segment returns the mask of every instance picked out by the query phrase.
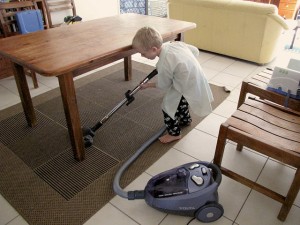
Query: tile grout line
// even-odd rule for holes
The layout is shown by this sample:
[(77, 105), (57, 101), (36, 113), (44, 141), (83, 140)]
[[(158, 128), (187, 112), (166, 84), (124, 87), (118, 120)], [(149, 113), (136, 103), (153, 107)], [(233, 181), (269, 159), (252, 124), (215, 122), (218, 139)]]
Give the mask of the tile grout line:
[[(251, 187), (250, 190), (250, 192), (249, 193), (244, 201), (244, 202), (241, 207), (237, 214), (236, 218), (234, 220), (235, 223), (237, 223), (236, 221), (241, 212), (247, 201), (250, 195), (254, 191)], [(259, 178), (262, 173), (262, 172), (266, 165), (268, 161), (269, 157), (268, 156), (262, 168), (255, 181), (256, 184)]]

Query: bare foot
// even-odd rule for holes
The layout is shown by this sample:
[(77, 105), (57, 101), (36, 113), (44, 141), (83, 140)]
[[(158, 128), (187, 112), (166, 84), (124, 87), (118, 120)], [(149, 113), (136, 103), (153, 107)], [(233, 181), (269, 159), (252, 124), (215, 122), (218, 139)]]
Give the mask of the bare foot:
[(168, 134), (165, 135), (159, 138), (160, 142), (165, 143), (169, 143), (173, 141), (178, 140), (181, 138), (181, 135), (177, 136), (172, 136)]

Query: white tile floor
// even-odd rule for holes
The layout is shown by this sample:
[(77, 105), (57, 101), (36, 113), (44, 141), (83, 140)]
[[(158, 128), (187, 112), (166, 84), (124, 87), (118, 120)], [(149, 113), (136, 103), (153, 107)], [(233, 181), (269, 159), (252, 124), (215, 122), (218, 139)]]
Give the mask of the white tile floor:
[[(227, 57), (201, 51), (199, 61), (205, 72), (209, 82), (228, 87), (231, 91), (230, 96), (217, 108), (172, 148), (162, 157), (126, 188), (127, 190), (142, 189), (147, 182), (153, 175), (182, 164), (197, 160), (212, 161), (220, 124), (226, 120), (236, 109), (240, 88), (242, 80), (265, 68), (255, 64)], [(279, 224), (294, 225), (300, 225), (300, 193), (291, 210), (287, 219), (284, 223), (277, 219), (277, 215), (281, 206), (279, 203), (224, 176), (219, 189), (220, 202), (225, 210), (223, 218), (210, 224), (221, 225), (233, 224), (246, 225), (275, 225)], [(227, 143), (223, 164), (248, 177), (285, 195), (292, 179), (295, 169), (276, 162), (264, 156), (247, 149), (241, 152), (235, 151), (235, 143)], [(116, 196), (84, 224), (87, 225), (186, 225), (191, 218), (165, 214), (149, 207), (143, 200), (129, 201)], [(10, 77), (0, 81), (0, 110), (20, 102), (14, 79)], [(26, 221), (14, 210), (0, 194), (0, 225), (26, 225)], [(29, 81), (32, 97), (57, 87), (58, 83), (56, 78), (47, 78), (38, 76), (39, 88), (34, 90), (30, 78)], [(285, 51), (281, 51), (276, 59), (266, 66), (282, 65), (286, 66), (290, 57), (299, 58), (300, 54), (296, 54)], [(150, 61), (135, 55), (132, 59), (155, 66), (155, 61)], [(284, 43), (289, 43), (291, 39), (285, 40), (288, 36), (283, 36)], [(194, 220), (191, 225), (202, 224), (198, 221)]]

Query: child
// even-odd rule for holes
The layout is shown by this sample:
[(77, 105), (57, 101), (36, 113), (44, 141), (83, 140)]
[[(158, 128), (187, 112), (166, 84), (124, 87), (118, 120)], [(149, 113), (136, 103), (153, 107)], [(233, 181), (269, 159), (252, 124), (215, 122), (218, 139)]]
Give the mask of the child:
[(164, 120), (168, 133), (158, 139), (163, 143), (167, 143), (181, 139), (181, 131), (180, 126), (188, 126), (192, 120), (188, 109), (189, 105), (194, 112), (200, 116), (208, 115), (212, 111), (211, 104), (213, 98), (211, 90), (200, 65), (196, 58), (199, 54), (199, 50), (195, 47), (181, 42), (174, 42), (164, 43), (159, 32), (153, 28), (149, 27), (144, 27), (137, 31), (137, 32), (133, 39), (132, 44), (133, 48), (137, 50), (144, 58), (153, 59), (159, 57), (156, 67), (158, 74), (157, 83), (149, 82), (143, 85), (141, 89), (152, 87), (157, 87), (166, 91), (162, 105)]

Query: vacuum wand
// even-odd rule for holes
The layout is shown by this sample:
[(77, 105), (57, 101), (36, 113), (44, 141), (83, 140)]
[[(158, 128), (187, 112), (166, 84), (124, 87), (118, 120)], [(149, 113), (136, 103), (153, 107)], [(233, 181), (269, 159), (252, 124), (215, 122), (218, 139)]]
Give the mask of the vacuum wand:
[(141, 89), (141, 85), (145, 84), (146, 83), (151, 79), (158, 73), (156, 69), (154, 69), (142, 82), (131, 91), (132, 90), (128, 90), (125, 94), (125, 98), (118, 104), (105, 116), (91, 128), (89, 128), (83, 127), (82, 130), (83, 134), (84, 142), (85, 147), (90, 147), (93, 143), (93, 137), (95, 136), (95, 132), (109, 119), (112, 115), (126, 103), (127, 106), (134, 101), (134, 94), (135, 94)]

